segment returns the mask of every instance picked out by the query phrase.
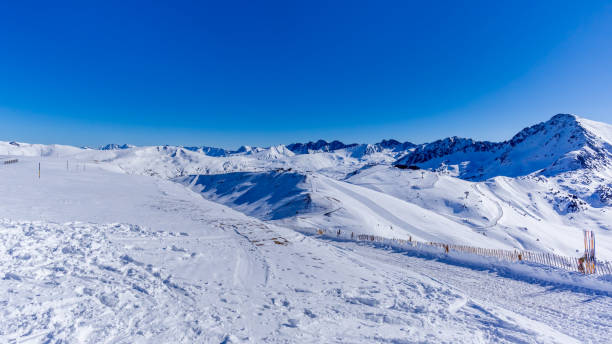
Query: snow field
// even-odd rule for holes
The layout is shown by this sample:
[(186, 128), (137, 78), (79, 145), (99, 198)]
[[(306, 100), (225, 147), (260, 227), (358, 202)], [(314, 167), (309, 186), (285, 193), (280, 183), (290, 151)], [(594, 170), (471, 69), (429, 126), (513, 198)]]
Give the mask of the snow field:
[(5, 221), (1, 224), (0, 263), (4, 272), (0, 297), (3, 301), (0, 337), (7, 341), (58, 342), (93, 342), (105, 338), (113, 338), (127, 342), (170, 341), (174, 340), (187, 341), (195, 339), (202, 330), (202, 326), (210, 326), (201, 310), (195, 308), (193, 301), (195, 286), (176, 282), (168, 272), (155, 266), (137, 261), (110, 240), (121, 240), (137, 241), (143, 238), (162, 240), (173, 233), (155, 233), (145, 232), (137, 226), (119, 225), (96, 225), (80, 223), (59, 224), (45, 223), (18, 223)]
[[(24, 160), (0, 172), (2, 178), (12, 182), (0, 184), (4, 201), (0, 209), (1, 268), (0, 297), (2, 319), (0, 341), (37, 343), (61, 340), (86, 343), (191, 342), (261, 343), (432, 342), (466, 343), (483, 342), (572, 343), (589, 331), (598, 342), (610, 331), (610, 320), (603, 317), (610, 303), (608, 296), (510, 278), (490, 272), (350, 243), (331, 242), (302, 235), (290, 229), (244, 215), (222, 205), (212, 203), (179, 184), (154, 178), (116, 173), (102, 163), (79, 171), (66, 171), (64, 163), (42, 162), (46, 167), (40, 181), (31, 171), (36, 160)], [(540, 293), (551, 294), (550, 287), (561, 292), (560, 298), (573, 307), (532, 315), (535, 306), (545, 310), (556, 296), (541, 302)], [(566, 325), (572, 316), (589, 312), (598, 317), (598, 328), (582, 325), (576, 330)], [(505, 296), (507, 283), (524, 299), (516, 306)], [(477, 291), (481, 283), (494, 285), (499, 300)], [(441, 277), (445, 274), (464, 276), (450, 283)]]

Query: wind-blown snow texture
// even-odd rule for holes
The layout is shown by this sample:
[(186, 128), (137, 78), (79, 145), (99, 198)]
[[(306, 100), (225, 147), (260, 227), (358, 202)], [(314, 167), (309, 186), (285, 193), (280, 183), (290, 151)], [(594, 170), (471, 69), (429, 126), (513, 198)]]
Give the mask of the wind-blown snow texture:
[[(485, 247), (518, 248), (580, 256), (583, 229), (596, 231), (598, 257), (612, 259), (611, 126), (570, 115), (560, 115), (524, 130), (507, 142), (493, 143), (451, 138), (420, 146), (388, 139), (376, 144), (349, 144), (321, 141), (264, 148), (244, 146), (235, 151), (206, 147), (108, 145), (97, 149), (0, 141), (0, 342), (114, 342), (118, 343), (191, 342), (340, 342), (517, 342), (538, 343), (607, 342), (612, 328), (612, 279), (587, 277), (534, 266), (525, 274), (484, 263), (470, 264), (436, 255), (394, 251), (386, 248), (308, 236), (315, 228)], [(4, 165), (1, 160), (18, 158), (18, 163)]]

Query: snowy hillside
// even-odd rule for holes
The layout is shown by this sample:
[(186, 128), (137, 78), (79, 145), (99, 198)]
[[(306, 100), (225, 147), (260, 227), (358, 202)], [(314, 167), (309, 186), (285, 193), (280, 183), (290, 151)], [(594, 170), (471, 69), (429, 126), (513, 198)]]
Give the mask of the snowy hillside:
[(475, 232), (468, 227), (451, 221), (435, 212), (401, 200), (389, 195), (320, 175), (278, 171), (258, 173), (236, 173), (180, 178), (176, 180), (209, 199), (232, 207), (248, 215), (264, 220), (274, 220), (279, 225), (300, 229), (321, 228), (351, 232), (358, 234), (374, 234), (383, 236), (428, 241), (451, 241), (465, 244), (477, 242), (482, 246), (509, 247), (498, 241), (492, 240)]
[(471, 182), (443, 174), (421, 170), (403, 170), (386, 166), (377, 166), (360, 171), (348, 178), (347, 182), (369, 188), (398, 198), (434, 212), (485, 236), (516, 248), (557, 252), (566, 255), (575, 255), (580, 246), (583, 229), (595, 230), (599, 239), (599, 256), (612, 260), (612, 237), (610, 233), (612, 226), (612, 214), (607, 207), (594, 207), (585, 202), (582, 203), (563, 190), (563, 186), (558, 184), (556, 179), (527, 177), (516, 178), (498, 177), (482, 182)]
[[(377, 342), (400, 343), (405, 341), (470, 343), (477, 342), (577, 343), (587, 336), (596, 342), (605, 342), (612, 326), (608, 316), (612, 301), (607, 293), (588, 288), (594, 279), (541, 270), (539, 275), (559, 274), (558, 280), (576, 280), (583, 288), (510, 274), (501, 269), (464, 266), (449, 261), (428, 258), (347, 242), (331, 241), (303, 235), (291, 229), (248, 216), (207, 200), (177, 183), (148, 176), (124, 174), (110, 163), (72, 163), (68, 170), (61, 158), (20, 157), (18, 163), (1, 167), (0, 192), (4, 199), (0, 208), (0, 342), (48, 342), (93, 343), (104, 341), (123, 343), (177, 342), (272, 343), (293, 342), (316, 343)], [(321, 194), (339, 194), (347, 206), (361, 202), (361, 210), (376, 209), (362, 197), (369, 196), (382, 208), (391, 207), (388, 196), (316, 175)], [(283, 185), (304, 186), (304, 177), (282, 173), (244, 178), (259, 183), (258, 178), (280, 178)], [(40, 180), (35, 172), (39, 161), (43, 167)]]
[(395, 164), (406, 165), (416, 165), (422, 168), (444, 170), (460, 178), (470, 180), (483, 180), (497, 176), (508, 176), (513, 177), (536, 173), (547, 176), (552, 176), (560, 173), (585, 169), (610, 172), (612, 157), (611, 125), (587, 120), (574, 115), (559, 114), (547, 121), (524, 129), (509, 140), (502, 143), (482, 142), (454, 137), (419, 146), (413, 151), (398, 160)]
[(580, 205), (553, 180), (542, 178), (517, 178), (497, 177), (486, 182), (474, 183), (434, 172), (403, 170), (388, 166), (375, 166), (360, 171), (343, 181), (313, 173), (305, 174), (290, 171), (246, 172), (182, 177), (175, 180), (202, 194), (207, 199), (227, 205), (248, 215), (264, 220), (272, 220), (281, 225), (302, 230), (321, 228), (367, 234), (427, 241), (448, 242), (483, 247), (511, 248), (553, 252), (573, 256), (581, 248), (582, 230), (587, 228), (596, 232), (600, 243), (599, 256), (608, 259), (612, 259), (612, 247), (606, 244), (612, 242), (610, 234), (612, 216), (607, 207), (592, 207), (586, 203)]

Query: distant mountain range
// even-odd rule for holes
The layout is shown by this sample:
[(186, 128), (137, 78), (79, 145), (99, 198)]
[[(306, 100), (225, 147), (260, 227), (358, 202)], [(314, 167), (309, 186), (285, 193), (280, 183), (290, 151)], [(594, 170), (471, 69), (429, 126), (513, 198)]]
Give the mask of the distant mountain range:
[[(391, 160), (395, 166), (414, 166), (419, 168), (442, 171), (466, 180), (483, 180), (496, 176), (520, 176), (536, 172), (548, 176), (579, 169), (604, 170), (612, 166), (612, 126), (608, 124), (589, 120), (570, 114), (558, 114), (547, 121), (525, 128), (509, 140), (501, 142), (479, 141), (467, 138), (451, 137), (420, 145), (391, 139), (372, 144), (353, 143), (349, 144), (336, 140), (330, 142), (323, 140), (274, 146), (265, 148), (259, 147), (243, 146), (236, 150), (230, 150), (206, 146), (196, 147), (186, 147), (162, 146), (167, 148), (186, 150), (212, 157), (253, 156), (266, 160), (277, 160), (296, 155), (324, 153), (340, 153), (345, 156), (366, 161), (377, 154), (385, 157), (386, 161)], [(102, 150), (120, 150), (141, 148), (126, 144), (109, 144), (98, 148)]]
[(135, 147), (135, 146), (127, 144), (108, 144), (97, 148), (100, 150), (110, 150), (127, 149)]
[[(498, 176), (516, 177), (534, 174), (548, 177), (574, 171), (589, 172), (588, 178), (597, 179), (602, 188), (602, 194), (609, 194), (608, 189), (612, 187), (609, 181), (612, 176), (612, 125), (593, 121), (570, 114), (557, 114), (547, 121), (525, 128), (508, 140), (501, 142), (479, 141), (467, 138), (451, 137), (420, 145), (389, 139), (373, 144), (354, 143), (348, 144), (336, 140), (329, 142), (324, 140), (273, 146), (267, 148), (243, 146), (236, 150), (211, 147), (153, 146), (139, 147), (127, 144), (107, 144), (95, 150), (68, 146), (31, 144), (16, 142), (0, 142), (0, 154), (47, 156), (74, 155), (87, 156), (97, 160), (109, 160), (125, 161), (123, 166), (134, 166), (134, 173), (140, 173), (143, 166), (157, 174), (169, 176), (175, 175), (177, 169), (183, 173), (194, 173), (197, 169), (211, 172), (246, 171), (285, 168), (291, 168), (306, 171), (324, 171), (327, 175), (345, 176), (367, 166), (381, 164), (424, 169), (440, 172), (466, 180), (481, 181)], [(145, 163), (137, 167), (130, 157), (138, 155)], [(106, 153), (97, 157), (96, 151)]]
[[(251, 154), (260, 152), (269, 149), (283, 147), (295, 154), (308, 154), (324, 152), (334, 152), (338, 150), (348, 149), (357, 151), (362, 147), (364, 151), (371, 152), (379, 152), (385, 150), (390, 150), (396, 152), (404, 152), (417, 146), (410, 142), (400, 142), (394, 139), (384, 140), (378, 143), (372, 144), (357, 144), (359, 143), (346, 144), (340, 141), (336, 140), (329, 142), (321, 139), (315, 142), (301, 143), (294, 143), (287, 145), (282, 145), (265, 148), (260, 147), (242, 146), (236, 150), (229, 150), (220, 148), (205, 146), (189, 146), (181, 147), (188, 150), (216, 157), (227, 156), (238, 154)], [(134, 148), (135, 146), (127, 144), (108, 144), (97, 148), (100, 150), (116, 150)]]

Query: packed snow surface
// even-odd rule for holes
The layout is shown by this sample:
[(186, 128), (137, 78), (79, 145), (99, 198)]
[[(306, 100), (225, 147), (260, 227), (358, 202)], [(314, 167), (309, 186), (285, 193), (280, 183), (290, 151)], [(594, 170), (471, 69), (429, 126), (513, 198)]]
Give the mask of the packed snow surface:
[[(454, 259), (441, 253), (405, 251), (308, 234), (319, 229), (461, 244), (491, 248), (520, 248), (579, 257), (582, 246), (582, 228), (596, 232), (598, 258), (612, 258), (610, 231), (612, 196), (609, 161), (611, 126), (570, 115), (558, 115), (549, 121), (526, 129), (506, 143), (440, 142), (433, 147), (388, 140), (370, 146), (321, 141), (266, 148), (244, 146), (235, 151), (204, 147), (110, 145), (97, 149), (0, 141), (0, 342), (15, 343), (171, 343), (302, 343), (411, 343), (415, 342), (482, 343), (497, 342), (550, 343), (608, 342), (612, 327), (612, 278), (570, 273), (535, 265), (516, 264), (511, 267), (487, 258)], [(491, 157), (481, 172), (472, 157)]]

